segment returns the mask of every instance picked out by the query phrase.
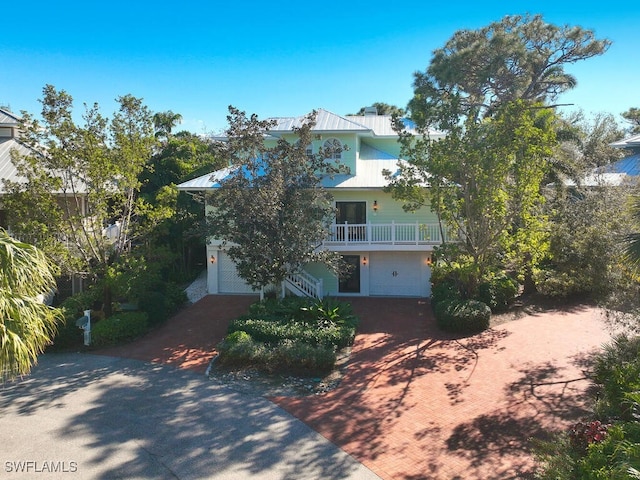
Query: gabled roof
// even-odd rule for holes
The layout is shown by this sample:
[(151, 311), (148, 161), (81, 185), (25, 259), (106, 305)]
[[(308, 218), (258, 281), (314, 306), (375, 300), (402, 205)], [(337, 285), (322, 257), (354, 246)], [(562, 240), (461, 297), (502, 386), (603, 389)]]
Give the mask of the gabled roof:
[(20, 120), (16, 115), (9, 111), (4, 109), (0, 109), (0, 126), (17, 126)]
[(611, 146), (619, 148), (629, 148), (640, 147), (640, 134), (632, 136), (610, 144)]
[[(323, 109), (317, 109), (316, 123), (312, 130), (314, 133), (361, 133), (371, 135), (378, 137), (396, 137), (399, 135), (393, 130), (392, 121), (392, 116), (388, 115), (353, 115), (341, 116)], [(307, 115), (295, 117), (277, 117), (268, 119), (276, 122), (276, 126), (269, 130), (270, 135), (278, 136), (284, 133), (290, 133), (293, 128), (298, 128), (302, 126), (307, 117)], [(405, 120), (408, 129), (412, 131), (413, 123), (409, 121)], [(435, 136), (438, 132), (433, 132)]]
[(24, 180), (23, 178), (18, 175), (16, 167), (13, 164), (11, 160), (11, 150), (17, 150), (22, 155), (26, 155), (33, 154), (33, 151), (13, 138), (8, 138), (4, 139), (0, 138), (0, 190), (0, 194), (4, 193), (4, 186), (1, 179), (6, 179), (10, 181), (16, 182)]

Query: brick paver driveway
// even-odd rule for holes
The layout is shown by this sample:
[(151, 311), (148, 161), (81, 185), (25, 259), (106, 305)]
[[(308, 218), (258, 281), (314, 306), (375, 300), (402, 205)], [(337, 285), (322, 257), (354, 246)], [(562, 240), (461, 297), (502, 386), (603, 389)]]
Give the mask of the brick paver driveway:
[(591, 352), (610, 338), (597, 310), (588, 308), (529, 316), (497, 327), (478, 335), (465, 338), (446, 337), (437, 330), (428, 305), (417, 299), (353, 299), (354, 309), (363, 320), (346, 375), (339, 389), (321, 396), (300, 398), (278, 398), (274, 401), (346, 451), (385, 479), (504, 479), (529, 477), (533, 465), (530, 453), (531, 437), (544, 437), (546, 429), (561, 429), (584, 414), (586, 381), (582, 380), (584, 367)]
[[(543, 437), (548, 429), (560, 430), (584, 414), (586, 382), (582, 373), (591, 353), (610, 338), (597, 310), (587, 307), (528, 316), (493, 328), (479, 335), (454, 338), (442, 334), (436, 329), (429, 305), (419, 299), (349, 298), (362, 321), (344, 379), (336, 390), (322, 395), (297, 398), (277, 398), (271, 399), (343, 449), (380, 476), (387, 479), (493, 479), (528, 478), (532, 468), (530, 437)], [(228, 320), (245, 308), (252, 299), (238, 296), (209, 296), (173, 318), (158, 331), (131, 345), (104, 352), (204, 371), (214, 345), (222, 338)]]

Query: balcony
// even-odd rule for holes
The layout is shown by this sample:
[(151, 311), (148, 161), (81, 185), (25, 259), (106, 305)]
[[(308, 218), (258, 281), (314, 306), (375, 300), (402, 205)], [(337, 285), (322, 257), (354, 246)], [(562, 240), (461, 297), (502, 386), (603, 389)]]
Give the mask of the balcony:
[(413, 250), (428, 250), (432, 248), (415, 248), (419, 247), (429, 247), (449, 241), (449, 236), (446, 232), (443, 240), (439, 224), (411, 223), (397, 223), (393, 222), (389, 224), (332, 224), (329, 239), (324, 242), (325, 247), (351, 247), (355, 249), (365, 247), (380, 247), (380, 249), (388, 249), (388, 247), (406, 247)]

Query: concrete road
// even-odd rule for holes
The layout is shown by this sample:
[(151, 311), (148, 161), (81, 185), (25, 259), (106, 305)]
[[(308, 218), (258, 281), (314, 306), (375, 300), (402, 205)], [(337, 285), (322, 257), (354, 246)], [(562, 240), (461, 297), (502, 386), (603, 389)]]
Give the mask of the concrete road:
[(266, 399), (238, 393), (210, 383), (204, 376), (170, 367), (111, 357), (85, 354), (49, 354), (42, 357), (32, 374), (18, 381), (0, 385), (0, 478), (99, 479), (379, 479), (376, 475), (324, 438)]

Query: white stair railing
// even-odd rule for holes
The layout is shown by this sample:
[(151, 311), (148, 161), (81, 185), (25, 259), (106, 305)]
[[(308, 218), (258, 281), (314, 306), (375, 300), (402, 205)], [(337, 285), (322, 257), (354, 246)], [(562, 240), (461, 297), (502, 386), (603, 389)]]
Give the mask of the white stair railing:
[(299, 296), (305, 296), (319, 299), (324, 297), (323, 288), (323, 280), (316, 278), (304, 271), (301, 271), (296, 273), (290, 273), (285, 280), (285, 286), (293, 293)]

